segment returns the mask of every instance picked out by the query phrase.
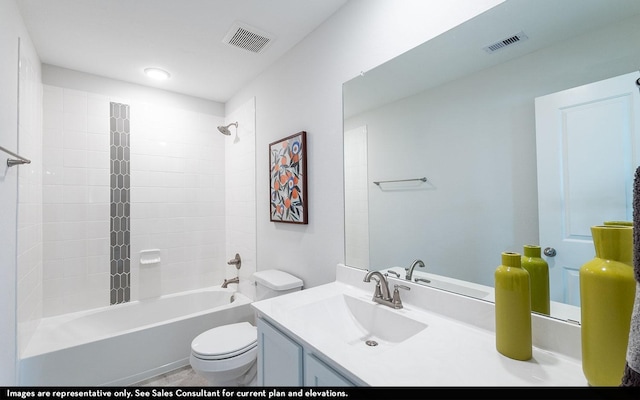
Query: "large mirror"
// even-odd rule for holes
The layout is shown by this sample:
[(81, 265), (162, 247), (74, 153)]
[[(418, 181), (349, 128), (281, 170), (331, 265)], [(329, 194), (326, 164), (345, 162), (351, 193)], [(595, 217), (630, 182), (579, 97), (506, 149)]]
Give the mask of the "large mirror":
[[(491, 301), (485, 290), (493, 286), (494, 272), (504, 251), (522, 252), (525, 244), (539, 245), (543, 249), (551, 245), (540, 240), (538, 189), (546, 184), (539, 180), (536, 144), (536, 98), (636, 71), (640, 68), (640, 0), (507, 0), (482, 14), (394, 59), (345, 83), (343, 87), (344, 110), (345, 212), (346, 264), (364, 269), (385, 270), (402, 278), (415, 259), (423, 260), (425, 267), (415, 267), (415, 274), (424, 273), (436, 283), (440, 280), (444, 288)], [(561, 268), (555, 258), (545, 257), (552, 272), (553, 302), (551, 316), (579, 320), (579, 301), (575, 300), (577, 267), (557, 275), (553, 271)], [(631, 220), (629, 208), (610, 215), (595, 212), (590, 224), (599, 225), (606, 219)], [(573, 285), (573, 293), (565, 293)]]

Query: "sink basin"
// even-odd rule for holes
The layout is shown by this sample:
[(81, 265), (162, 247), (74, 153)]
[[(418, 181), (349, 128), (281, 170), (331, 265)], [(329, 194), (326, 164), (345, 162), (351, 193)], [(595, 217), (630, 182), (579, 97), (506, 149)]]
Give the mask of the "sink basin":
[(339, 339), (343, 343), (359, 346), (367, 345), (374, 347), (381, 345), (385, 347), (395, 345), (403, 342), (425, 329), (426, 324), (406, 316), (402, 312), (380, 304), (345, 294), (341, 294), (294, 308), (291, 312), (290, 317), (295, 320), (304, 322), (306, 328), (319, 335), (331, 336), (333, 340)]

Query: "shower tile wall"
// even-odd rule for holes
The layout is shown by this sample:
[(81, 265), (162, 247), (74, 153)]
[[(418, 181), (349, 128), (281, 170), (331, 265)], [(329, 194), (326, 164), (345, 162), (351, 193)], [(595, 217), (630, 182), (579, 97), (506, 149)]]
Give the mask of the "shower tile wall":
[(48, 316), (108, 305), (110, 276), (109, 267), (109, 97), (45, 85), (43, 97), (43, 234), (44, 251), (43, 280), (43, 315)]
[[(224, 217), (225, 213), (224, 136), (213, 132), (224, 121), (221, 117), (185, 110), (178, 106), (168, 107), (53, 86), (44, 85), (43, 144), (43, 222), (44, 262), (43, 269), (43, 316), (48, 316), (109, 305), (111, 301), (111, 257), (110, 102), (129, 104), (131, 113), (130, 142), (130, 299), (137, 300), (139, 288), (149, 282), (139, 280), (140, 268), (157, 268), (153, 273), (159, 277), (161, 294), (165, 294), (217, 284), (224, 278), (224, 268), (215, 268), (225, 264)], [(139, 252), (146, 249), (161, 249), (161, 264), (152, 267), (139, 265)]]
[(111, 277), (110, 294), (110, 304), (117, 304), (130, 301), (130, 109), (129, 105), (111, 102), (110, 107), (110, 191), (111, 195), (110, 204), (110, 272)]
[(255, 176), (256, 172), (255, 161), (255, 98), (252, 98), (236, 109), (226, 118), (225, 125), (235, 121), (239, 123), (237, 130), (232, 127), (232, 137), (225, 140), (226, 150), (226, 174), (227, 178), (226, 191), (226, 238), (227, 258), (231, 259), (238, 252), (242, 258), (242, 267), (239, 271), (233, 266), (227, 266), (227, 278), (240, 276), (240, 285), (242, 293), (252, 293), (254, 288), (251, 277), (252, 273), (256, 271), (256, 199)]

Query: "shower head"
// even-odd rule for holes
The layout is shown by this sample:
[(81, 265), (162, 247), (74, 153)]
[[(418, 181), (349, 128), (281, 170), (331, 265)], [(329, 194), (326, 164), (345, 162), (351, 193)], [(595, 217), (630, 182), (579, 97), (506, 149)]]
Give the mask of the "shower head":
[(222, 134), (227, 135), (231, 135), (231, 131), (229, 129), (230, 126), (234, 125), (236, 128), (237, 130), (238, 126), (238, 122), (233, 122), (235, 123), (231, 123), (225, 126), (218, 126), (217, 128)]

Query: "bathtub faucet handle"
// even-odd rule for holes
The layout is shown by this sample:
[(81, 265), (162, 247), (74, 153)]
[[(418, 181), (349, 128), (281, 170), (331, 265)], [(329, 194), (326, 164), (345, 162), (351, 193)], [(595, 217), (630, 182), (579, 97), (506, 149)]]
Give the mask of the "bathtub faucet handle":
[(234, 258), (228, 261), (228, 264), (231, 265), (235, 265), (237, 269), (240, 269), (241, 265), (241, 258), (239, 254), (237, 253), (236, 253)]

